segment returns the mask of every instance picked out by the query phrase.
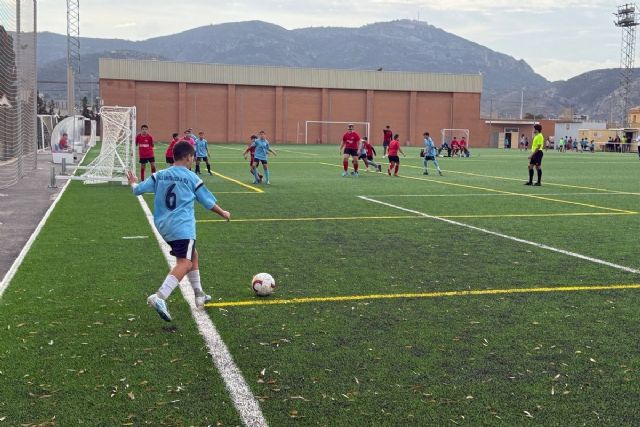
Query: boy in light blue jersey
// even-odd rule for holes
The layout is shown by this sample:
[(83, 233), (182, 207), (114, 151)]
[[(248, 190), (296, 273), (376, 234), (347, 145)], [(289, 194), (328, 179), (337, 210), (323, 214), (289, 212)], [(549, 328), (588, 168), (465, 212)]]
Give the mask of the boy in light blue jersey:
[(176, 144), (173, 150), (175, 165), (158, 172), (139, 184), (133, 172), (128, 172), (129, 183), (133, 188), (133, 193), (137, 196), (147, 193), (154, 193), (154, 223), (158, 231), (171, 248), (171, 254), (177, 258), (176, 264), (167, 276), (158, 291), (148, 297), (147, 302), (166, 321), (172, 321), (165, 301), (179, 284), (186, 274), (194, 290), (196, 308), (202, 308), (206, 301), (211, 299), (202, 291), (198, 262), (198, 254), (195, 248), (196, 236), (194, 209), (194, 199), (207, 208), (229, 221), (230, 213), (219, 207), (216, 199), (204, 185), (201, 179), (189, 170), (193, 163), (195, 151), (192, 145), (184, 140)]
[(257, 139), (253, 141), (243, 154), (246, 155), (253, 148), (255, 148), (254, 155), (254, 160), (252, 166), (252, 173), (255, 179), (254, 184), (260, 183), (260, 181), (257, 170), (258, 165), (262, 163), (264, 172), (264, 176), (267, 185), (270, 185), (270, 172), (268, 168), (268, 154), (271, 153), (277, 156), (276, 152), (270, 148), (269, 142), (265, 137), (265, 131), (260, 131)]
[(423, 163), (425, 169), (423, 175), (429, 175), (428, 170), (428, 162), (431, 161), (433, 162), (437, 170), (439, 175), (442, 176), (442, 172), (436, 159), (437, 151), (434, 143), (428, 131), (423, 134), (425, 147), (424, 152), (424, 158)]
[(196, 163), (195, 173), (200, 175), (200, 161), (205, 161), (209, 175), (213, 175), (211, 171), (211, 166), (209, 162), (208, 142), (204, 137), (204, 132), (199, 132), (199, 136), (195, 139)]

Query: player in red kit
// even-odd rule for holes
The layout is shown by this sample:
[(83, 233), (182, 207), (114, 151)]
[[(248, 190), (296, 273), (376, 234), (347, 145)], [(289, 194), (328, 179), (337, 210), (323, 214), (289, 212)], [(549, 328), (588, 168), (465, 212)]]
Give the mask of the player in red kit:
[[(244, 154), (244, 158), (246, 161), (247, 157), (247, 154), (250, 154), (250, 172), (254, 177), (254, 155), (256, 147), (252, 144), (259, 138), (255, 135), (251, 135), (249, 143), (248, 146)], [(257, 167), (256, 170), (258, 177), (258, 182), (262, 182), (263, 176), (258, 172), (257, 171)]]
[(367, 171), (369, 171), (369, 165), (373, 166), (375, 171), (380, 172), (382, 166), (376, 163), (373, 159), (374, 155), (378, 155), (377, 154), (373, 146), (369, 142), (367, 137), (362, 137), (360, 146), (359, 159), (363, 160)]
[(406, 157), (405, 153), (401, 149), (399, 141), (399, 136), (397, 133), (389, 144), (388, 151), (388, 159), (390, 163), (388, 170), (388, 175), (392, 175), (392, 170), (394, 170), (394, 176), (398, 176), (398, 173), (400, 161), (398, 154), (399, 153)]
[(141, 132), (136, 137), (135, 142), (139, 149), (140, 175), (140, 179), (144, 180), (145, 175), (146, 163), (150, 163), (151, 173), (155, 173), (156, 169), (154, 151), (154, 144), (153, 137), (148, 132), (148, 126), (145, 124), (141, 126)]
[(393, 134), (391, 129), (389, 125), (387, 125), (383, 131), (383, 157), (386, 157), (387, 155), (388, 148), (389, 144), (393, 138)]
[(168, 167), (172, 166), (174, 163), (173, 149), (176, 144), (179, 140), (179, 134), (177, 133), (173, 133), (172, 138), (172, 140), (169, 145), (165, 153), (166, 161)]
[(352, 173), (353, 176), (358, 176), (358, 151), (360, 139), (361, 139), (359, 134), (353, 130), (355, 125), (349, 123), (348, 130), (343, 136), (342, 143), (340, 147), (340, 151), (343, 155), (343, 168), (344, 170), (342, 174), (343, 177), (348, 175), (348, 161), (349, 157), (352, 157), (352, 162), (354, 170)]

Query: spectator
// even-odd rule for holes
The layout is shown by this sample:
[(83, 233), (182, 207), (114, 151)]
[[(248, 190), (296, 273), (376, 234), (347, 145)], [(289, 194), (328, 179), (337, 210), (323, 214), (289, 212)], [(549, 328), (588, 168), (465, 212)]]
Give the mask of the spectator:
[(57, 144), (54, 144), (54, 151), (57, 152), (69, 151), (68, 140), (68, 135), (67, 133), (63, 133), (61, 138)]

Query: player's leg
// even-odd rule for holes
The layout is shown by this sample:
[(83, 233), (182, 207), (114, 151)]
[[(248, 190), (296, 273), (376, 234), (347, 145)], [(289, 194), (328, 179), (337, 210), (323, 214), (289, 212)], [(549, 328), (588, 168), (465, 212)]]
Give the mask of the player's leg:
[(347, 176), (348, 170), (348, 164), (349, 154), (347, 153), (343, 153), (343, 171), (342, 176)]
[(150, 162), (151, 172), (152, 174), (156, 172), (156, 168), (155, 159), (154, 159)]
[(537, 157), (537, 161), (535, 165), (537, 173), (537, 182), (534, 184), (537, 186), (541, 186), (542, 172), (541, 165), (543, 154), (543, 152), (539, 151), (535, 154), (539, 155)]
[(265, 180), (267, 185), (270, 185), (270, 171), (268, 165), (266, 161), (263, 161), (262, 164), (263, 167)]
[(196, 157), (196, 163), (195, 172), (196, 174), (200, 174), (200, 157)]
[(387, 172), (390, 177), (391, 175), (391, 173), (395, 166), (395, 164), (393, 160), (390, 160), (389, 162), (389, 166)]
[(356, 155), (352, 155), (352, 163), (354, 171), (354, 176), (358, 176), (359, 163), (358, 156)]
[(531, 162), (528, 167), (529, 180), (524, 184), (527, 185), (532, 185), (533, 183), (533, 177), (534, 173), (533, 168), (534, 170), (534, 166)]
[(442, 176), (442, 171), (436, 158), (434, 156), (433, 160), (432, 160), (437, 170), (439, 175)]
[(204, 159), (206, 164), (209, 175), (213, 175), (211, 169), (211, 165), (208, 157), (205, 157)]
[(259, 176), (257, 170), (259, 163), (257, 160), (252, 161), (251, 172), (254, 177), (254, 184), (258, 184), (260, 181)]
[(140, 181), (144, 181), (145, 177), (146, 161), (140, 160)]
[(425, 175), (429, 175), (428, 170), (428, 160), (426, 155), (423, 159), (424, 170), (423, 174)]
[(396, 159), (394, 174), (394, 176), (398, 176), (398, 174), (400, 163), (399, 159)]
[(195, 304), (197, 308), (203, 308), (206, 301), (207, 296), (204, 292), (202, 288), (199, 269), (198, 256), (198, 252), (194, 247), (193, 255), (191, 260), (192, 264), (191, 270), (187, 274), (187, 276), (194, 292)]

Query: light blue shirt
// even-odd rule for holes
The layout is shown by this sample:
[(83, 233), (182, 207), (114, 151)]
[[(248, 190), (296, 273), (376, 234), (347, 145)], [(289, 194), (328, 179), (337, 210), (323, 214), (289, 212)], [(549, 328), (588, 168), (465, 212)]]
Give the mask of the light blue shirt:
[(194, 200), (196, 200), (208, 210), (212, 209), (216, 204), (217, 200), (205, 186), (202, 180), (195, 174), (183, 166), (173, 166), (153, 174), (143, 182), (133, 187), (133, 192), (136, 196), (146, 193), (154, 193), (154, 224), (166, 242), (187, 239), (196, 240), (196, 233), (194, 209)]
[(425, 156), (431, 156), (435, 157), (437, 155), (435, 145), (431, 137), (429, 137), (424, 139), (425, 149)]
[(252, 143), (252, 147), (255, 147), (254, 159), (263, 160), (265, 161), (268, 160), (269, 142), (268, 140), (259, 138)]
[(207, 145), (208, 143), (206, 139), (202, 138), (197, 138), (195, 144), (196, 153), (196, 157), (208, 157), (208, 149)]

